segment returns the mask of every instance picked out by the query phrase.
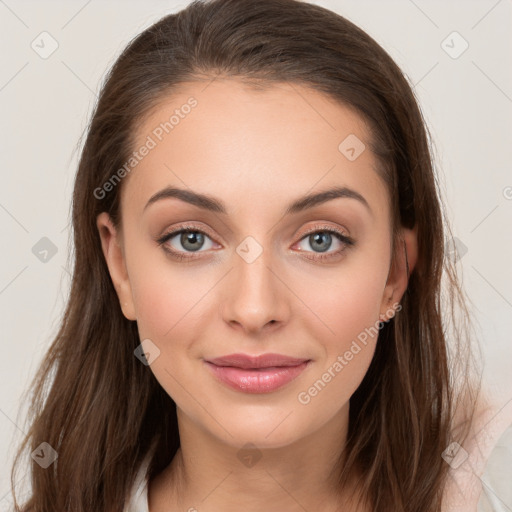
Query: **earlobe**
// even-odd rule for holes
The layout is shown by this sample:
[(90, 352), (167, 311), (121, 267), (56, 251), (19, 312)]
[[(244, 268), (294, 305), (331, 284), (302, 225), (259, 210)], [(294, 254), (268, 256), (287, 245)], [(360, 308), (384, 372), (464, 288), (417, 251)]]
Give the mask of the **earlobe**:
[(103, 212), (97, 216), (97, 226), (99, 233), (104, 257), (107, 264), (112, 282), (117, 293), (122, 311), (125, 317), (130, 320), (136, 320), (134, 304), (131, 287), (128, 275), (120, 237), (107, 212)]
[(395, 256), (392, 262), (381, 305), (380, 317), (381, 321), (385, 321), (394, 316), (395, 305), (399, 304), (407, 288), (410, 276), (416, 266), (418, 255), (417, 230), (415, 225), (414, 229), (402, 228), (395, 250)]

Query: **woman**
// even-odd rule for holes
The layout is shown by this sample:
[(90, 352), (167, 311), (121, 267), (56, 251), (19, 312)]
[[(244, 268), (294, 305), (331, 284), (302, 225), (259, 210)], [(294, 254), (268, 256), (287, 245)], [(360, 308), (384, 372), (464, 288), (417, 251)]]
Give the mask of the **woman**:
[[(321, 7), (293, 0), (215, 0), (195, 3), (149, 27), (124, 50), (106, 79), (83, 146), (73, 197), (75, 263), (69, 299), (60, 330), (36, 379), (31, 429), (20, 451), (30, 444), (32, 455), (32, 496), (19, 510), (28, 511), (67, 511), (262, 510), (385, 511), (431, 512), (444, 510), (454, 494), (449, 472), (468, 450), (474, 426), (478, 379), (470, 349), (468, 316), (453, 260), (444, 257), (444, 243), (449, 234), (438, 195), (427, 130), (410, 86), (392, 59), (372, 38), (344, 18)], [(443, 277), (447, 295), (440, 296)]]

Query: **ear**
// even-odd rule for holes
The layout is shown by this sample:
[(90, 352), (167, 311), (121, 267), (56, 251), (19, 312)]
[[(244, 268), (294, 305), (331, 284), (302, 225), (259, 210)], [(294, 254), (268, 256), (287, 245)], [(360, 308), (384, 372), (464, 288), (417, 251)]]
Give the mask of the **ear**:
[(113, 224), (107, 212), (103, 212), (97, 216), (97, 226), (101, 241), (103, 253), (106, 261), (113, 284), (118, 296), (123, 314), (128, 320), (136, 320), (134, 304), (131, 287), (126, 267), (124, 253), (120, 236)]
[(413, 270), (416, 264), (418, 256), (417, 226), (411, 229), (403, 228), (400, 231), (399, 239), (395, 248), (395, 256), (392, 260), (381, 304), (380, 317), (381, 321), (386, 321), (393, 317), (397, 306), (399, 304), (408, 285), (409, 277)]

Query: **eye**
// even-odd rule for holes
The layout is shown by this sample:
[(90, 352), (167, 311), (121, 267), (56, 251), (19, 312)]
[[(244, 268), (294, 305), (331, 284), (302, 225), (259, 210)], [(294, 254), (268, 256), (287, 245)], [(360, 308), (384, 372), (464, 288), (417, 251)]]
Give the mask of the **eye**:
[[(350, 237), (344, 234), (331, 226), (315, 226), (302, 237), (299, 244), (308, 245), (313, 249), (313, 255), (304, 255), (306, 258), (314, 260), (323, 260), (339, 256), (348, 248), (355, 245), (355, 241)], [(334, 241), (338, 248), (332, 252), (327, 252), (331, 247)], [(299, 251), (308, 252), (312, 252), (299, 245)]]
[[(187, 253), (201, 252), (200, 249), (211, 249), (213, 244), (211, 238), (203, 231), (194, 227), (183, 226), (179, 229), (167, 233), (157, 240), (158, 244), (162, 246), (169, 253), (174, 257), (179, 259), (194, 258), (192, 254), (188, 255)], [(210, 242), (205, 244), (208, 239)]]
[[(296, 245), (299, 245), (298, 251), (302, 253), (304, 258), (319, 261), (338, 257), (351, 246), (355, 245), (355, 241), (341, 231), (331, 226), (315, 226), (305, 233)], [(200, 257), (201, 249), (207, 250), (212, 248), (214, 243), (208, 234), (204, 231), (194, 226), (181, 226), (181, 227), (165, 234), (157, 240), (158, 245), (162, 246), (164, 250), (174, 258), (179, 260), (194, 259)], [(339, 246), (338, 249), (332, 252), (328, 252), (334, 242)], [(314, 249), (311, 251), (300, 245), (308, 245)]]

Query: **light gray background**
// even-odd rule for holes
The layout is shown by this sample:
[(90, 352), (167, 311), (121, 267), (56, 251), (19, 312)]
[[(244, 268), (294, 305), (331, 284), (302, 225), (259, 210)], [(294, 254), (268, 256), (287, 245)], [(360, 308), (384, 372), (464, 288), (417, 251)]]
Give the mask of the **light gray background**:
[[(10, 466), (15, 446), (26, 427), (18, 413), (20, 398), (57, 330), (70, 282), (67, 257), (70, 201), (78, 154), (76, 147), (90, 115), (102, 77), (131, 38), (165, 14), (179, 10), (189, 2), (153, 1), (30, 1), (0, 0), (0, 39), (3, 59), (0, 69), (1, 149), (0, 223), (3, 249), (0, 270), (0, 306), (2, 342), (0, 412), (0, 460), (6, 461), (0, 471), (0, 511), (8, 502)], [(512, 135), (512, 0), (447, 1), (407, 0), (387, 1), (323, 0), (313, 2), (339, 12), (368, 32), (389, 52), (411, 81), (435, 141), (441, 186), (455, 235), (468, 250), (458, 262), (463, 274), (465, 287), (474, 304), (473, 312), (485, 357), (485, 383), (496, 399), (498, 410), (512, 400), (512, 343), (511, 339), (512, 315), (512, 175), (511, 171)], [(44, 60), (30, 45), (45, 30), (59, 43), (56, 51)], [(31, 250), (42, 237), (48, 237), (58, 249), (55, 255), (42, 263)], [(470, 46), (457, 58), (452, 58), (464, 42), (451, 35), (456, 30)]]

